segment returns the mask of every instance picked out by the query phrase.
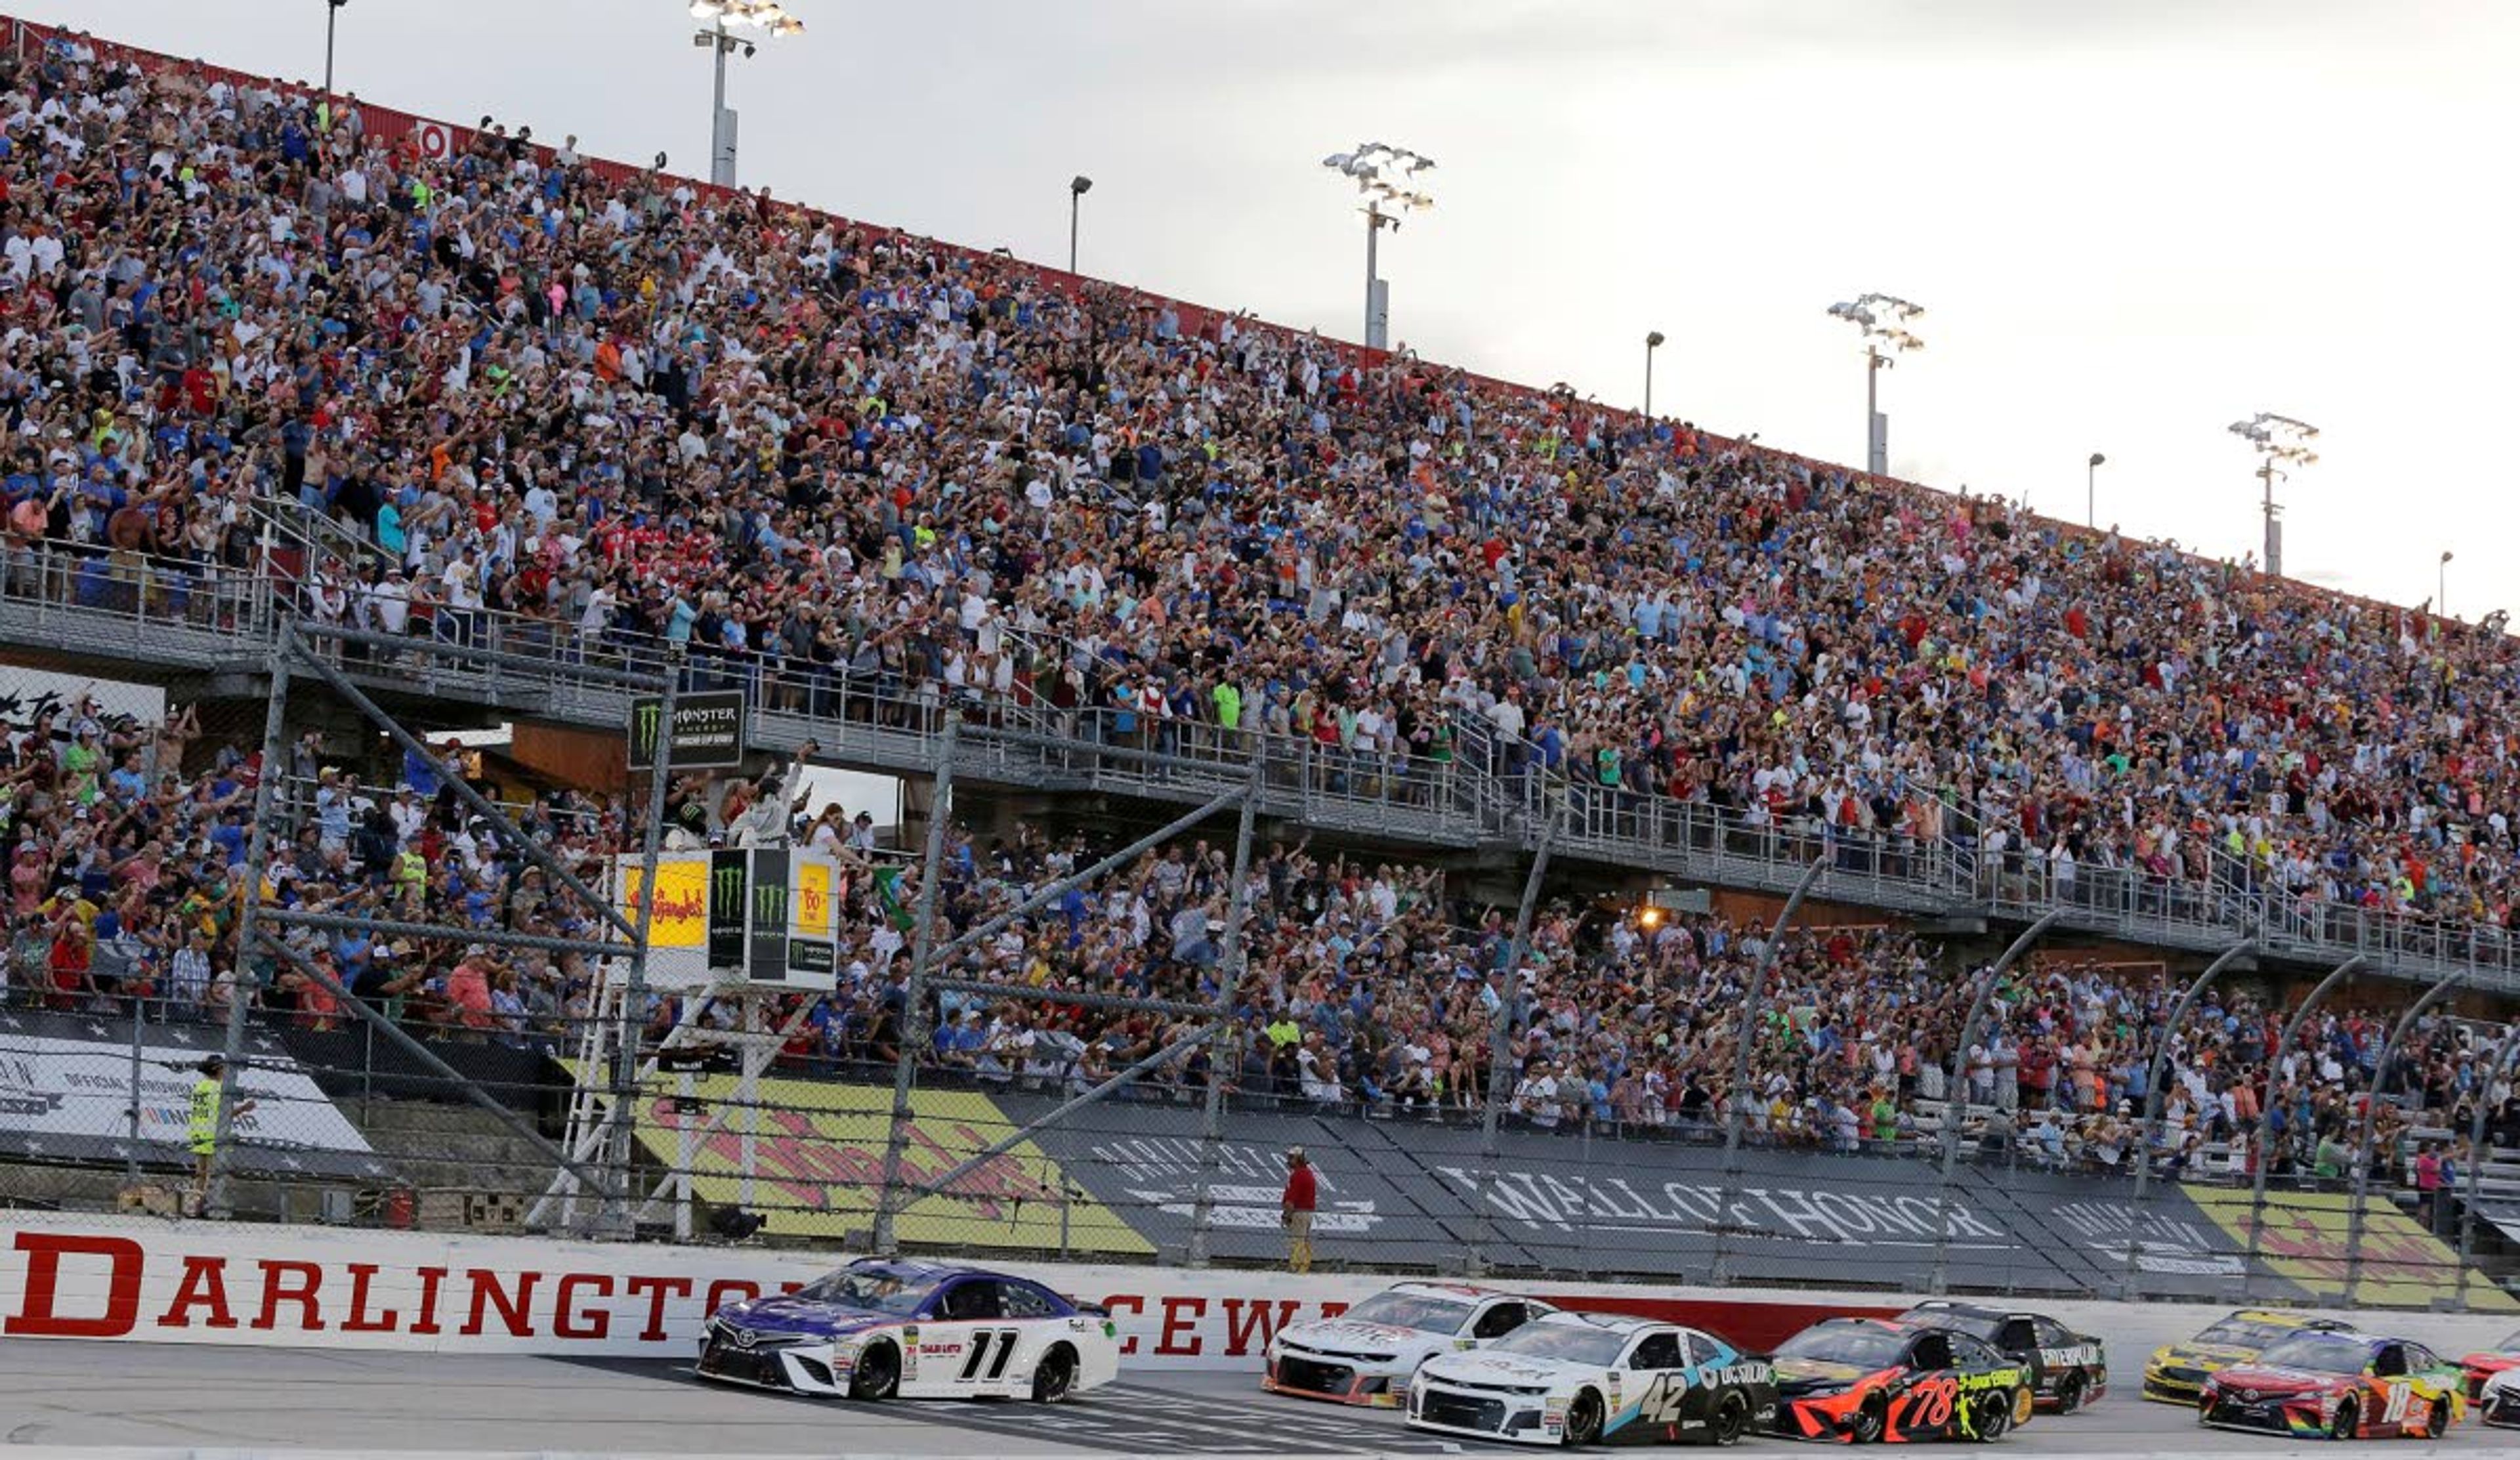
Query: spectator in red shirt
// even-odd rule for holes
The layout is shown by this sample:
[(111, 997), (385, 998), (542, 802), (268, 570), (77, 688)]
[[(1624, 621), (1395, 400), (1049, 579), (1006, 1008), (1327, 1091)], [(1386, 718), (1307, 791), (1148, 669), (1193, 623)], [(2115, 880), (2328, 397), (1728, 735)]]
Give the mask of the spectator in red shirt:
[(1312, 1255), (1311, 1232), (1317, 1202), (1316, 1178), (1303, 1147), (1291, 1147), (1287, 1154), (1289, 1170), (1282, 1198), (1282, 1223), (1289, 1236), (1289, 1270), (1299, 1274), (1309, 1272)]

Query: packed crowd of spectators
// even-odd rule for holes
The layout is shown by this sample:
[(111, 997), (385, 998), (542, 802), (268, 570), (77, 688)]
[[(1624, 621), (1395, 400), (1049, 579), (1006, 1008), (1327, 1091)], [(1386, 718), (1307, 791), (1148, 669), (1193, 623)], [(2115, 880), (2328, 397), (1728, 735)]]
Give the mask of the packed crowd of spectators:
[(1549, 775), (1907, 847), (1965, 835), (2069, 890), (2086, 868), (2201, 884), (2218, 852), (2277, 896), (2501, 926), (2511, 918), (2513, 656), (2502, 634), (2346, 599), (2154, 544), (2059, 527), (2005, 504), (1885, 481), (1399, 357), (1364, 358), (1328, 341), (1173, 305), (841, 222), (758, 195), (709, 195), (666, 175), (604, 168), (493, 123), (444, 160), (368, 135), (358, 104), (175, 66), (147, 69), (72, 40), (8, 64), (0, 106), (0, 407), (15, 434), (5, 478), (12, 566), (149, 559), (178, 573), (255, 567), (238, 526), (255, 499), (299, 500), (374, 547), (302, 586), (307, 611), (390, 630), (470, 634), (496, 613), (532, 619), (574, 653), (656, 640), (767, 668), (780, 696), (804, 699), (840, 676), (914, 700), (1000, 697), (1297, 737), (1400, 758), (1441, 756), (1472, 722)]

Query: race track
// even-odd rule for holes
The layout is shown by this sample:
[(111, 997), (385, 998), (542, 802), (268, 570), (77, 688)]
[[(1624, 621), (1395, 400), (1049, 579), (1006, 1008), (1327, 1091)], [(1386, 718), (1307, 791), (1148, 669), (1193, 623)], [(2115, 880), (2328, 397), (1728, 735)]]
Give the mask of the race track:
[[(0, 1343), (0, 1444), (111, 1449), (151, 1457), (286, 1449), (555, 1454), (966, 1456), (1207, 1454), (1341, 1455), (1514, 1452), (1522, 1447), (1459, 1443), (1409, 1434), (1395, 1415), (1264, 1396), (1243, 1376), (1203, 1374), (1134, 1378), (1062, 1406), (971, 1402), (832, 1404), (704, 1385), (672, 1363), (22, 1341)], [(2005, 1451), (2172, 1459), (2187, 1455), (2336, 1455), (2335, 1447), (2199, 1429), (2184, 1409), (2139, 1402), (2129, 1387), (2074, 1418), (2044, 1417), (2002, 1442)], [(2381, 1444), (2380, 1456), (2513, 1454), (2520, 1436), (2466, 1425), (2442, 1445)], [(1753, 1440), (1734, 1456), (1820, 1456), (1818, 1446)], [(2140, 1356), (2112, 1356), (2130, 1376)]]

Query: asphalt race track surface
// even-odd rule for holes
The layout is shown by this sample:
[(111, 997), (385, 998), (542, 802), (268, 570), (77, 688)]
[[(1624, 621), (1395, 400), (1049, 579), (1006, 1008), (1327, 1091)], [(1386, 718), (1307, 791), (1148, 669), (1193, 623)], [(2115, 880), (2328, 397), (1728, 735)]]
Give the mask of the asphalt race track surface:
[[(1246, 1376), (1209, 1374), (1132, 1378), (1057, 1407), (1009, 1402), (894, 1402), (873, 1407), (800, 1399), (704, 1384), (674, 1363), (29, 1341), (0, 1342), (0, 1446), (74, 1447), (102, 1460), (99, 1446), (151, 1457), (306, 1450), (709, 1456), (1017, 1456), (1221, 1454), (1320, 1455), (1518, 1453), (1527, 1447), (1449, 1441), (1406, 1432), (1397, 1415), (1262, 1395)], [(2001, 1443), (2004, 1453), (2140, 1456), (2161, 1460), (2192, 1455), (2338, 1455), (2338, 1447), (2199, 1429), (2184, 1408), (2141, 1402), (2130, 1391), (2139, 1355), (2118, 1362), (2128, 1387), (2074, 1418), (2042, 1417)], [(2520, 1454), (2520, 1433), (2483, 1430), (2468, 1423), (2441, 1444), (2381, 1443), (2374, 1460), (2410, 1460), (2426, 1455)], [(1816, 1459), (1831, 1448), (1755, 1439), (1730, 1454)], [(1960, 1444), (1920, 1448), (1966, 1453)]]

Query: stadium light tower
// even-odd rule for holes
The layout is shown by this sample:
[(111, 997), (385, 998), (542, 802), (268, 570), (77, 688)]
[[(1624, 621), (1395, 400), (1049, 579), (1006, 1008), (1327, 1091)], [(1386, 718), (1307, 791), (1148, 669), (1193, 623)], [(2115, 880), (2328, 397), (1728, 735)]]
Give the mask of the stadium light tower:
[(2319, 433), (2318, 428), (2293, 418), (2262, 411), (2250, 419), (2232, 423), (2228, 430), (2246, 440), (2262, 458), (2257, 475), (2263, 482), (2263, 508), (2265, 519), (2264, 568), (2269, 576), (2281, 576), (2281, 537), (2277, 506), (2272, 495), (2275, 480), (2290, 476), (2277, 466), (2278, 461), (2302, 467), (2317, 463), (2318, 457), (2307, 444)]
[(1418, 174), (1435, 168), (1434, 160), (1405, 148), (1376, 142), (1361, 144), (1352, 151), (1332, 154), (1322, 160), (1325, 167), (1356, 181), (1359, 192), (1369, 199), (1361, 210), (1369, 220), (1365, 343), (1374, 349), (1388, 349), (1388, 292), (1377, 271), (1378, 234), (1386, 227), (1396, 231), (1405, 212), (1432, 208), (1434, 198), (1414, 182)]
[(731, 189), (738, 186), (737, 148), (738, 114), (726, 105), (726, 68), (729, 56), (740, 49), (746, 58), (755, 54), (758, 39), (801, 35), (804, 22), (787, 12), (777, 0), (692, 0), (689, 9), (693, 18), (709, 23), (694, 35), (694, 46), (712, 49), (714, 73), (712, 104), (710, 181), (715, 185)]
[(2095, 485), (2097, 469), (2107, 461), (2104, 453), (2095, 451), (2090, 454), (2087, 464), (2087, 526), (2095, 529)]
[(1069, 188), (1071, 206), (1070, 246), (1068, 259), (1068, 271), (1072, 276), (1078, 272), (1078, 236), (1081, 199), (1093, 186), (1092, 178), (1079, 174), (1072, 178)]
[(327, 0), (327, 17), (323, 93), (328, 110), (334, 93), (334, 69), (336, 29), (338, 12), (347, 4), (349, 0)]
[(1895, 366), (1895, 354), (1923, 347), (1921, 340), (1904, 326), (1923, 312), (1922, 306), (1888, 295), (1868, 292), (1853, 301), (1829, 305), (1828, 314), (1856, 325), (1862, 330), (1868, 361), (1868, 471), (1876, 476), (1887, 475), (1887, 421), (1877, 408), (1877, 380), (1880, 369)]
[(1666, 337), (1661, 331), (1649, 331), (1645, 338), (1645, 354), (1643, 391), (1643, 414), (1649, 426), (1652, 418), (1651, 398), (1653, 359), (1655, 350), (1666, 342)]

